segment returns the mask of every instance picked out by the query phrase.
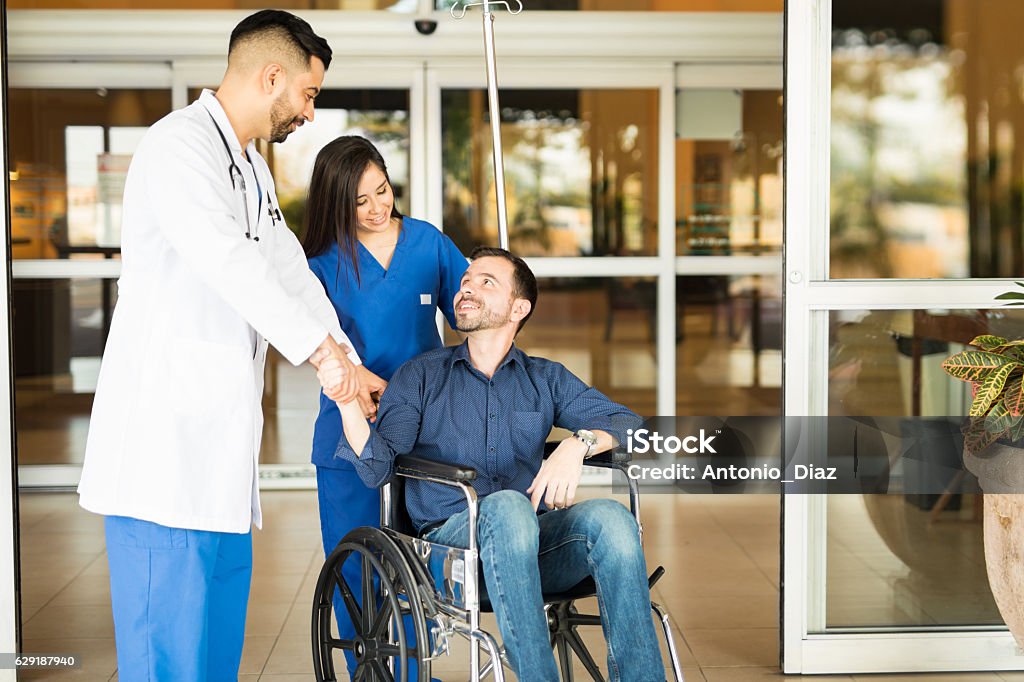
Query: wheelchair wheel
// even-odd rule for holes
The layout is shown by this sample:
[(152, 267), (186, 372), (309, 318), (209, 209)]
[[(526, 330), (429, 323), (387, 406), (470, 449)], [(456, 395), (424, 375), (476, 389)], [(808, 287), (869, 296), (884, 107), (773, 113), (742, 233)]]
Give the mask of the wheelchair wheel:
[[(358, 666), (350, 672), (352, 682), (430, 682), (429, 660), (430, 648), (425, 616), (412, 571), (396, 542), (377, 528), (361, 527), (346, 535), (327, 559), (319, 575), (314, 596), (312, 616), (312, 642), (315, 677), (319, 681), (336, 681), (335, 663), (343, 658), (345, 652), (351, 652)], [(355, 631), (350, 640), (336, 635), (334, 597), (338, 592), (346, 612), (340, 617), (350, 619)], [(349, 560), (359, 561), (362, 570), (359, 585), (350, 584), (341, 567)], [(411, 619), (415, 642), (407, 634), (405, 625)], [(416, 675), (409, 675), (409, 663), (416, 663)], [(393, 673), (388, 664), (396, 666)]]

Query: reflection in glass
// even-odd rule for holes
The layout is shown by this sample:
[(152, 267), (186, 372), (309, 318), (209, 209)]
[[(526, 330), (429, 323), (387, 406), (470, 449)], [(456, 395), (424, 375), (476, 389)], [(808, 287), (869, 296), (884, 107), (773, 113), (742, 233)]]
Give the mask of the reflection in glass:
[(781, 414), (782, 404), (781, 380), (782, 314), (781, 281), (778, 277), (754, 276), (683, 276), (676, 278), (677, 323), (677, 414), (700, 416), (721, 415), (744, 416)]
[(102, 352), (116, 295), (116, 284), (110, 279), (14, 279), (12, 288), (16, 422), (19, 464), (80, 464), (84, 453), (85, 439)]
[(783, 138), (782, 95), (781, 91), (740, 91), (729, 89), (685, 89), (677, 94), (678, 114), (676, 150), (677, 214), (678, 255), (725, 255), (735, 253), (780, 252), (782, 247), (782, 162)]
[[(982, 541), (980, 494), (900, 495), (900, 481), (919, 474), (910, 456), (900, 459), (890, 473), (889, 495), (831, 496), (828, 505), (828, 549), (826, 591), (826, 623), (828, 627), (963, 625), (997, 625), (1002, 623), (988, 587)], [(887, 310), (831, 311), (829, 321), (829, 414), (849, 416), (925, 416), (966, 415), (971, 400), (969, 384), (949, 378), (940, 367), (944, 358), (964, 349), (964, 343), (983, 333), (1019, 339), (1024, 331), (1024, 311), (1003, 309), (992, 311)], [(886, 453), (888, 443), (880, 436), (862, 446)], [(960, 452), (949, 451), (949, 470), (960, 467)], [(951, 485), (960, 481), (937, 481), (938, 485)]]
[(1024, 270), (1024, 211), (1021, 200), (1024, 183), (1024, 99), (1020, 85), (1024, 48), (1012, 29), (1024, 16), (1024, 6), (1014, 0), (923, 0), (910, 8), (899, 2), (867, 6), (851, 0), (833, 2), (830, 277), (836, 278), (1012, 277)]
[[(655, 255), (657, 238), (657, 137), (658, 93), (654, 90), (503, 90), (500, 95), (502, 110), (502, 133), (511, 250), (522, 256), (556, 256)], [(445, 231), (466, 254), (479, 244), (498, 244), (490, 131), (486, 110), (486, 96), (483, 90), (442, 90), (442, 107)]]
[(8, 95), (10, 127), (19, 133), (10, 137), (10, 182), (12, 258), (64, 258), (95, 255), (110, 257), (119, 253), (121, 197), (127, 166), (145, 128), (170, 111), (170, 91), (153, 90), (125, 90), (101, 88), (86, 90), (55, 90), (12, 88)]

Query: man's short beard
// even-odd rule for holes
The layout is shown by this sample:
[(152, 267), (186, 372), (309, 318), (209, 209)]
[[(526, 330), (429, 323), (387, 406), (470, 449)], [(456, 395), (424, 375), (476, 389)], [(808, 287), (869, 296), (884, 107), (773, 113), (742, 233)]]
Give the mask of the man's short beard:
[(456, 315), (456, 330), (466, 333), (490, 329), (500, 328), (509, 322), (509, 318), (511, 310), (510, 309), (502, 316), (488, 310), (483, 310), (483, 314), (474, 322), (470, 325), (468, 325)]
[(289, 115), (289, 108), (283, 92), (274, 102), (270, 113), (271, 125), (271, 129), (269, 141), (273, 143), (279, 143), (285, 141), (292, 131), (291, 126), (297, 119)]

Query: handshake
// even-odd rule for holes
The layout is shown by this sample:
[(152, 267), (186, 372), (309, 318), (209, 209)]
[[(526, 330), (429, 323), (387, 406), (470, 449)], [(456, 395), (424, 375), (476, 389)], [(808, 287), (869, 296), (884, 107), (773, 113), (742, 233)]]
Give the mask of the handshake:
[(341, 405), (356, 401), (367, 419), (375, 420), (380, 395), (387, 386), (387, 382), (366, 369), (364, 365), (354, 365), (347, 355), (351, 351), (347, 346), (338, 344), (329, 335), (308, 360), (317, 368), (317, 375), (324, 393), (329, 398)]

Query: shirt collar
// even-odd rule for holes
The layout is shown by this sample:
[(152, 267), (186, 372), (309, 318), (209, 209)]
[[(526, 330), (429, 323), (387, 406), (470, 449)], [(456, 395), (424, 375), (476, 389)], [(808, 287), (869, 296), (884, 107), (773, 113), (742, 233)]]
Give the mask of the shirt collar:
[[(526, 366), (525, 362), (526, 354), (513, 343), (510, 349), (503, 360), (498, 367), (499, 370), (507, 364), (514, 361), (522, 367)], [(468, 339), (454, 349), (452, 365), (462, 360), (468, 367), (473, 368), (468, 346)]]
[[(204, 89), (199, 97), (198, 101), (210, 114), (213, 118), (221, 132), (223, 133), (228, 145), (234, 153), (241, 153), (242, 149), (238, 137), (233, 128), (222, 105), (216, 97), (213, 91), (209, 89)], [(251, 140), (246, 149), (247, 155), (250, 150), (255, 150), (254, 144)]]

